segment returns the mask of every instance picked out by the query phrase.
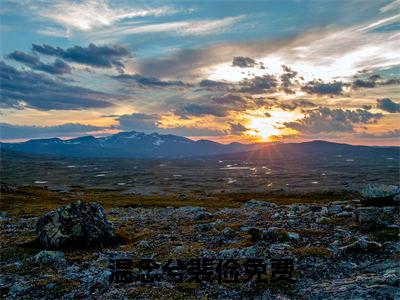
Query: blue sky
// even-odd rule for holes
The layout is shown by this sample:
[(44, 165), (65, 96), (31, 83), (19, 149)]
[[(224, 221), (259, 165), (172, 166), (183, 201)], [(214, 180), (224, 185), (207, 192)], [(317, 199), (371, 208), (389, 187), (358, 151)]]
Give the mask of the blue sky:
[(205, 1), (109, 1), (103, 0), (81, 1), (5, 1), (1, 8), (1, 39), (2, 73), (1, 140), (19, 140), (56, 135), (65, 138), (87, 134), (101, 135), (126, 130), (180, 134), (197, 139), (207, 138), (223, 142), (237, 141), (248, 142), (272, 140), (292, 141), (323, 139), (363, 144), (398, 144), (399, 90), (399, 39), (400, 1)]

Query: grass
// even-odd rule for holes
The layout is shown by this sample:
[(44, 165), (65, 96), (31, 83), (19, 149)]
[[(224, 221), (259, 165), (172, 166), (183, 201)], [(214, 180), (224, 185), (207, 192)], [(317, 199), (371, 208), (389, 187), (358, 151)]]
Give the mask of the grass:
[(37, 216), (78, 200), (82, 200), (88, 202), (97, 202), (107, 209), (115, 207), (163, 207), (202, 206), (211, 210), (215, 210), (225, 208), (237, 208), (243, 205), (247, 200), (254, 199), (272, 202), (283, 205), (290, 204), (298, 204), (327, 203), (332, 201), (341, 200), (349, 196), (348, 192), (329, 192), (323, 193), (319, 192), (299, 193), (295, 194), (282, 192), (268, 193), (222, 193), (201, 199), (201, 201), (194, 195), (183, 200), (173, 196), (151, 196), (129, 195), (122, 194), (118, 191), (85, 189), (77, 190), (67, 194), (52, 191), (37, 187), (20, 187), (16, 193), (1, 193), (0, 210), (5, 212), (12, 217), (22, 217)]

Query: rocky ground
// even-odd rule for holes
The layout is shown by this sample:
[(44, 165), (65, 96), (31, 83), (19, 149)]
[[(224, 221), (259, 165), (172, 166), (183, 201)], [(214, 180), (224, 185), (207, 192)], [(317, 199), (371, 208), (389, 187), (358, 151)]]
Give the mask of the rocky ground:
[[(185, 202), (178, 207), (124, 206), (106, 207), (104, 217), (100, 205), (74, 204), (46, 215), (38, 214), (14, 214), (7, 205), (1, 216), (1, 297), (8, 299), (35, 299), (48, 298), (149, 299), (153, 298), (196, 299), (395, 299), (400, 297), (399, 230), (398, 197), (399, 187), (369, 187), (358, 196), (329, 202), (308, 201), (293, 204), (265, 199), (248, 199), (236, 207), (184, 206)], [(215, 259), (233, 259), (262, 258), (268, 265), (272, 258), (292, 258), (294, 262), (293, 282), (272, 282), (267, 272), (267, 282), (259, 283), (254, 279), (247, 282), (233, 284), (185, 281), (181, 283), (165, 280), (152, 284), (135, 283), (121, 284), (110, 284), (109, 258), (124, 256), (134, 259), (152, 258), (156, 261), (165, 263), (170, 259), (208, 258)], [(3, 196), (9, 197), (18, 190), (2, 186)], [(94, 248), (89, 248), (91, 241), (95, 241)], [(112, 224), (110, 228), (107, 218)]]

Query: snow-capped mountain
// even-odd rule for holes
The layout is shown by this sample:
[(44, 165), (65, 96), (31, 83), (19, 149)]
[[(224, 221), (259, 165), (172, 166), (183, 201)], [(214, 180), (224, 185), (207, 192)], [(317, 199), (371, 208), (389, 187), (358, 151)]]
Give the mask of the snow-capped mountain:
[(134, 157), (138, 158), (161, 157), (184, 157), (201, 156), (230, 153), (247, 151), (259, 148), (264, 144), (248, 144), (232, 143), (226, 145), (207, 140), (203, 140), (195, 141), (184, 137), (173, 135), (163, 135), (156, 133), (147, 134), (142, 132), (131, 131), (129, 132), (122, 132), (112, 135), (98, 138), (91, 136), (87, 136), (64, 140), (58, 138), (42, 139), (36, 139), (18, 143), (1, 143), (1, 148), (29, 153), (55, 155), (86, 157)]

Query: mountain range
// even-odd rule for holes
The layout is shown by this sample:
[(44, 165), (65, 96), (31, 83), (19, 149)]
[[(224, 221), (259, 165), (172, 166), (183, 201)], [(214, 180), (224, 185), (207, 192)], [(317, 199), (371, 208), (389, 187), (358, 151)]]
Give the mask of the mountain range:
[(325, 154), (331, 154), (350, 153), (368, 155), (373, 155), (377, 152), (398, 155), (400, 147), (379, 147), (357, 146), (319, 141), (300, 143), (266, 143), (244, 144), (235, 142), (228, 144), (222, 144), (207, 140), (201, 140), (195, 141), (184, 137), (173, 135), (164, 135), (156, 133), (147, 134), (141, 132), (132, 131), (122, 132), (104, 137), (85, 136), (66, 140), (57, 138), (41, 139), (35, 139), (24, 142), (14, 143), (0, 143), (1, 149), (34, 154), (51, 155), (57, 155), (69, 157), (119, 157), (142, 158), (178, 158), (202, 156), (223, 156), (238, 157), (243, 155), (261, 158), (272, 153), (279, 156), (291, 157), (296, 156), (300, 157), (305, 155), (309, 156)]

